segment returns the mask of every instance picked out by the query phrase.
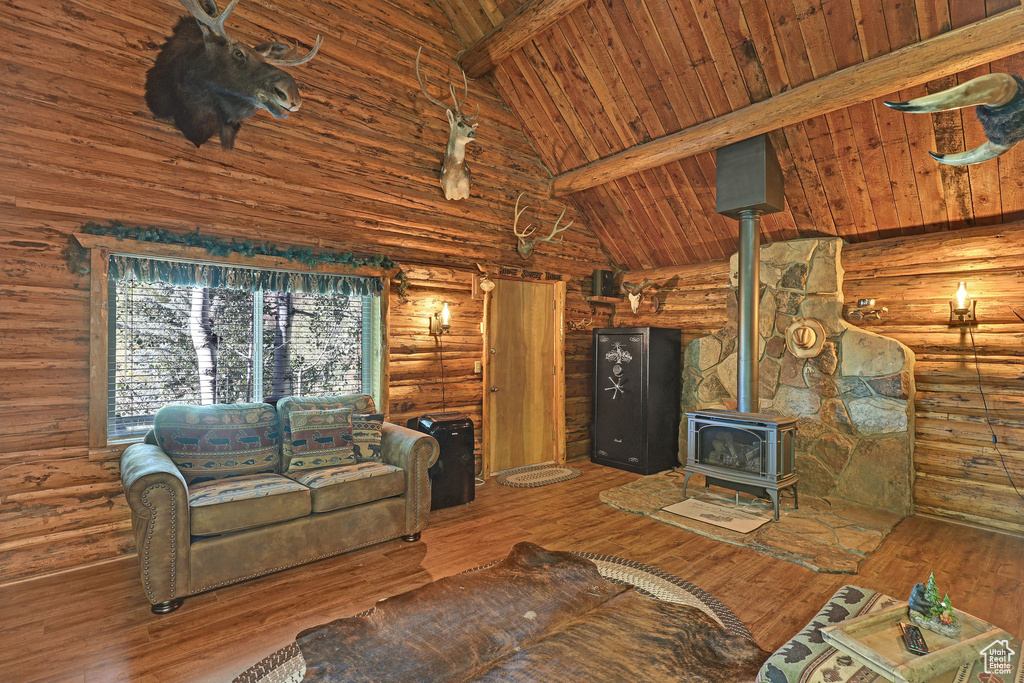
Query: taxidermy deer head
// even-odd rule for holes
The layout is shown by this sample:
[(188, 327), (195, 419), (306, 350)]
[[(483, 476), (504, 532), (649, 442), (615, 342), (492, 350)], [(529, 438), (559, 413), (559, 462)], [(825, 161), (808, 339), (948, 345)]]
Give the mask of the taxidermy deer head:
[[(634, 314), (638, 313), (639, 307), (645, 298), (644, 292), (654, 281), (645, 278), (639, 285), (632, 285), (624, 281), (621, 286), (621, 291), (626, 294), (630, 304), (631, 310)], [(656, 297), (651, 309), (651, 313), (656, 312), (658, 305)]]
[(941, 154), (929, 152), (932, 157), (941, 163), (958, 166), (973, 164), (990, 160), (1006, 152), (1024, 138), (1024, 79), (1004, 73), (994, 73), (978, 77), (960, 85), (941, 92), (907, 101), (897, 102), (884, 102), (888, 106), (899, 111), (915, 113), (931, 113), (977, 105), (975, 112), (988, 140), (972, 150), (954, 154)]
[(294, 49), (284, 43), (272, 42), (251, 47), (230, 37), (223, 26), (238, 1), (232, 0), (220, 14), (214, 0), (179, 0), (192, 17), (182, 17), (161, 49), (152, 68), (147, 73), (145, 91), (146, 102), (153, 114), (160, 118), (173, 118), (175, 125), (198, 148), (218, 131), (224, 150), (231, 150), (242, 122), (263, 108), (278, 119), (300, 109), (301, 99), (297, 85), (288, 73), (276, 67), (304, 64), (315, 56), (323, 40), (318, 36), (312, 50), (303, 57), (296, 56)]
[(557, 227), (564, 216), (567, 207), (563, 209), (554, 226), (552, 232), (546, 237), (527, 240), (537, 229), (530, 224), (520, 232), (518, 228), (518, 221), (521, 215), (530, 205), (525, 206), (520, 211), (519, 202), (523, 195), (522, 193), (517, 197), (513, 227), (513, 231), (518, 240), (517, 251), (521, 258), (526, 259), (531, 256), (535, 245), (540, 242), (547, 242), (560, 245), (562, 238), (553, 239), (555, 235), (569, 228), (575, 221), (571, 221), (561, 228)]
[(450, 106), (429, 94), (421, 78), (419, 66), (422, 47), (417, 52), (415, 69), (418, 82), (423, 93), (429, 101), (444, 108), (450, 125), (450, 130), (448, 142), (441, 168), (440, 180), (446, 199), (451, 200), (467, 199), (470, 193), (471, 177), (470, 169), (465, 159), (465, 148), (468, 143), (475, 140), (478, 123), (469, 123), (479, 115), (479, 109), (471, 116), (464, 115), (461, 111), (468, 96), (468, 81), (463, 70), (464, 92), (461, 101), (456, 97), (454, 86), (450, 84), (449, 89), (454, 105)]

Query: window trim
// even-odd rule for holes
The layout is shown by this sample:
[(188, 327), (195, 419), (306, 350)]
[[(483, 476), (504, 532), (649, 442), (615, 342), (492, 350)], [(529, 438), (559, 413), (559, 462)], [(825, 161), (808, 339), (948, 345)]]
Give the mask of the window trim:
[(221, 257), (211, 255), (203, 248), (130, 240), (123, 240), (112, 237), (75, 233), (74, 237), (84, 249), (90, 249), (90, 322), (88, 444), (90, 460), (105, 460), (119, 457), (124, 448), (140, 439), (107, 440), (108, 383), (109, 258), (112, 253), (143, 257), (152, 256), (199, 261), (214, 264), (231, 264), (257, 268), (271, 268), (305, 272), (380, 277), (383, 287), (379, 295), (380, 325), (380, 339), (371, 340), (380, 351), (379, 374), (378, 381), (371, 391), (378, 410), (389, 416), (390, 357), (389, 348), (391, 278), (398, 274), (398, 269), (347, 266), (340, 264), (321, 264), (314, 269), (284, 258), (257, 255), (250, 257), (235, 253)]

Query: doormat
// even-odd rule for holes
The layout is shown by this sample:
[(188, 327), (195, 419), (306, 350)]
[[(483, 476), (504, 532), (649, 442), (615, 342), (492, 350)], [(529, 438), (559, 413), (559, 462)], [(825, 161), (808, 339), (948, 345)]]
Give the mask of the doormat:
[[(800, 508), (796, 511), (792, 494), (785, 490), (780, 501), (780, 521), (767, 523), (747, 534), (668, 512), (662, 509), (684, 500), (682, 472), (669, 471), (643, 477), (622, 486), (600, 492), (599, 497), (603, 503), (624, 511), (643, 515), (706, 537), (739, 546), (747, 547), (766, 555), (798, 564), (821, 573), (853, 574), (857, 572), (861, 562), (879, 548), (885, 538), (903, 518), (899, 514), (858, 505), (837, 499), (800, 496)], [(705, 492), (703, 476), (695, 475), (690, 480), (688, 492), (692, 495), (698, 491), (702, 498)], [(753, 500), (751, 507), (763, 508), (765, 514), (771, 514), (771, 503)], [(734, 492), (714, 487), (709, 491), (718, 495), (732, 497)]]
[(771, 515), (745, 511), (738, 508), (733, 500), (725, 499), (698, 497), (694, 496), (680, 502), (661, 508), (666, 512), (745, 534), (750, 533), (773, 519)]
[(575, 468), (553, 465), (533, 465), (510, 470), (497, 475), (496, 479), (498, 484), (513, 487), (538, 487), (570, 480), (580, 476), (582, 471)]

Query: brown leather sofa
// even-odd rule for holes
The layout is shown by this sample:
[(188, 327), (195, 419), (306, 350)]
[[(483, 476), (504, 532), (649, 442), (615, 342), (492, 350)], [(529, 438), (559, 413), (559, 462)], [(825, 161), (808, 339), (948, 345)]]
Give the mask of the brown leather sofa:
[(187, 596), (399, 537), (410, 542), (418, 540), (427, 520), (431, 496), (427, 470), (438, 458), (438, 444), (432, 437), (394, 424), (366, 422), (379, 431), (379, 449), (355, 449), (309, 450), (315, 442), (329, 443), (332, 435), (349, 447), (354, 423), (358, 442), (360, 421), (350, 422), (354, 410), (356, 419), (376, 418), (370, 396), (283, 399), (276, 408), (266, 404), (239, 404), (216, 406), (166, 406), (157, 413), (156, 424), (145, 443), (130, 445), (121, 457), (121, 476), (131, 512), (143, 587), (155, 614), (176, 610)]

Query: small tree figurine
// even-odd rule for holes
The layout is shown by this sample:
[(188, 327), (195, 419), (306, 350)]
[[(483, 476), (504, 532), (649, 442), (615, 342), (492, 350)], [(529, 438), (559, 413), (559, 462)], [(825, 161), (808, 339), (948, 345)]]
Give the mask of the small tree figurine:
[(912, 622), (919, 626), (952, 638), (957, 637), (961, 631), (961, 624), (955, 615), (948, 593), (940, 599), (933, 572), (926, 583), (919, 583), (914, 585), (909, 600), (909, 617)]

